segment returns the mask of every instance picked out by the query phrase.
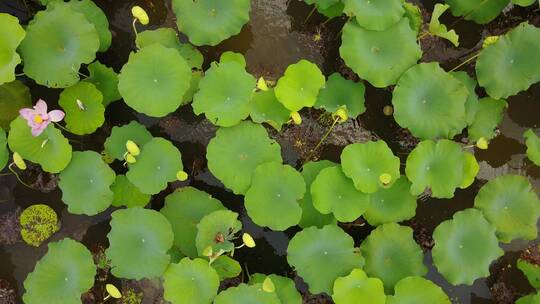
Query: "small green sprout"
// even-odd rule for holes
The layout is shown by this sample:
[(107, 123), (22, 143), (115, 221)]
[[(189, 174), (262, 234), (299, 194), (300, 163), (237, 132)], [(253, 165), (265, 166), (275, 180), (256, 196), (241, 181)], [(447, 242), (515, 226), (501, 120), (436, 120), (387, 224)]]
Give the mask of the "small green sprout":
[(176, 176), (179, 181), (186, 181), (189, 177), (188, 173), (185, 173), (187, 172), (181, 170), (177, 172)]
[(126, 143), (126, 148), (129, 154), (134, 155), (132, 156), (137, 156), (140, 154), (140, 150), (137, 144), (131, 140), (128, 140)]
[(486, 139), (487, 138), (481, 137), (481, 139), (480, 137), (476, 143), (476, 147), (480, 149), (484, 150), (488, 149), (489, 143)]
[(275, 286), (273, 282), (269, 276), (263, 281), (262, 286), (263, 291), (270, 293), (275, 292)]
[(302, 118), (298, 112), (294, 111), (295, 112), (291, 112), (291, 116), (292, 120), (296, 125), (300, 125), (302, 122)]
[(21, 156), (18, 152), (14, 152), (13, 155), (13, 163), (21, 170), (26, 170), (27, 168), (27, 166), (25, 162)]
[(250, 234), (246, 233), (245, 232), (242, 236), (243, 244), (249, 248), (253, 248), (257, 245), (256, 244), (254, 240)]
[(105, 301), (110, 298), (120, 299), (122, 296), (121, 292), (119, 291), (117, 287), (112, 284), (106, 284), (106, 290), (108, 294), (104, 299), (104, 301)]
[(134, 17), (136, 21), (138, 21), (143, 25), (147, 25), (149, 22), (149, 17), (145, 10), (139, 6), (134, 6), (131, 11), (133, 16)]
[(268, 91), (269, 89), (265, 80), (264, 77), (261, 76), (258, 80), (257, 84), (257, 88), (262, 91)]

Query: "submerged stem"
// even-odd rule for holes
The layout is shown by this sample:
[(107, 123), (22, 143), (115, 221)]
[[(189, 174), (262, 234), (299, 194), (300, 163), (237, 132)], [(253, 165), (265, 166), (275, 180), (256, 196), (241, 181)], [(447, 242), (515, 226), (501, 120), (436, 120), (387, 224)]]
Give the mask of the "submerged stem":
[(313, 8), (310, 12), (305, 19), (303, 23), (304, 24), (308, 21), (311, 16), (312, 16), (316, 9), (316, 8), (315, 4)]
[(431, 32), (428, 31), (424, 32), (417, 37), (417, 41), (419, 41), (426, 37), (427, 36), (431, 34), (429, 33)]
[(37, 190), (31, 186), (27, 184), (23, 181), (22, 180), (19, 175), (13, 168), (14, 163), (11, 163), (8, 167), (8, 168), (11, 172), (16, 177), (19, 182), (28, 188), (33, 190)]
[(331, 126), (323, 136), (316, 146), (313, 148), (307, 158), (305, 159), (304, 164), (310, 161), (310, 160), (316, 152), (318, 149), (324, 142), (330, 134), (334, 128), (337, 124), (340, 119), (340, 117), (336, 117), (334, 120), (332, 125)]
[(479, 55), (479, 51), (478, 53), (466, 60), (460, 64), (449, 71), (450, 72), (452, 72), (467, 64), (478, 57)]
[[(337, 39), (341, 34), (342, 34), (343, 30), (344, 27), (341, 28), (341, 29), (337, 34), (335, 38)], [(345, 23), (345, 24), (349, 22), (353, 17), (351, 16), (349, 16), (346, 22)]]

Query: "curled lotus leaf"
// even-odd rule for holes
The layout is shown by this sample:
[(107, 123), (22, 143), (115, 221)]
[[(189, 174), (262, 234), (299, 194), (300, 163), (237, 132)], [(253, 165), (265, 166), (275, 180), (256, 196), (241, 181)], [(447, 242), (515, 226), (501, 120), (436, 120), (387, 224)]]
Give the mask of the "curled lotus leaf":
[(475, 91), (477, 84), (476, 80), (471, 77), (464, 71), (455, 71), (450, 74), (456, 79), (460, 81), (464, 84), (467, 89), (469, 94), (465, 103), (466, 122), (468, 126), (472, 125), (475, 119), (475, 117), (478, 111), (479, 98)]
[(287, 251), (287, 261), (303, 279), (309, 286), (309, 291), (313, 294), (325, 292), (331, 295), (334, 282), (338, 277), (348, 275), (353, 269), (362, 267), (364, 263), (364, 259), (354, 247), (354, 239), (336, 225), (328, 225), (321, 228), (311, 227), (305, 229), (299, 232), (293, 237), (289, 243)]
[(409, 19), (409, 24), (411, 28), (412, 29), (417, 33), (419, 33), (421, 29), (423, 23), (423, 19), (422, 12), (419, 6), (415, 4), (408, 2), (403, 2), (403, 7), (405, 11), (404, 17), (408, 19)]
[(395, 290), (394, 295), (388, 297), (387, 304), (451, 304), (450, 300), (443, 290), (436, 284), (424, 278), (411, 276), (401, 280), (395, 285), (394, 290)]
[(540, 266), (536, 264), (521, 258), (517, 260), (517, 267), (526, 277), (530, 285), (534, 287), (535, 289), (539, 289), (540, 287)]
[[(489, 266), (496, 259), (503, 255), (503, 250), (499, 247), (495, 226), (491, 224), (485, 219), (480, 210), (471, 208), (455, 213), (452, 219), (443, 222), (437, 226), (433, 233), (433, 237), (435, 245), (432, 251), (433, 259), (434, 264), (447, 281), (454, 285), (464, 284), (471, 285), (476, 279), (489, 276)], [(461, 267), (466, 264), (468, 267)]]
[(473, 153), (467, 152), (463, 152), (463, 154), (465, 158), (465, 162), (462, 171), (463, 169), (463, 177), (461, 185), (459, 186), (461, 189), (465, 189), (472, 185), (478, 173), (479, 173), (480, 167)]
[(511, 0), (444, 0), (450, 7), (451, 11), (454, 16), (463, 16), (463, 19), (473, 21), (479, 24), (485, 24), (491, 21), (497, 17), (509, 3)]
[(296, 288), (295, 283), (292, 279), (274, 274), (266, 275), (257, 273), (252, 275), (249, 282), (250, 285), (257, 284), (261, 284), (268, 278), (271, 280), (275, 287), (275, 292), (282, 304), (302, 304), (302, 297)]
[(383, 31), (371, 31), (362, 27), (353, 20), (347, 22), (343, 29), (342, 42), (339, 52), (348, 67), (350, 67), (354, 72), (374, 86), (380, 88), (395, 84), (403, 73), (412, 66), (415, 65), (422, 55), (422, 51), (416, 40), (417, 33), (410, 27), (409, 22), (407, 18), (403, 18), (398, 23)]
[(446, 39), (452, 43), (455, 47), (459, 47), (459, 37), (454, 30), (448, 30), (445, 24), (440, 23), (439, 19), (441, 16), (450, 6), (446, 4), (437, 3), (434, 8), (428, 28), (430, 33), (433, 35)]
[[(326, 225), (335, 223), (337, 221), (332, 214), (322, 214), (313, 206), (313, 199), (311, 195), (311, 191), (306, 191), (305, 195), (299, 202), (300, 206), (302, 209), (302, 216), (298, 226), (305, 228), (315, 226), (321, 228)], [(305, 163), (302, 169), (302, 175), (306, 184), (306, 189), (310, 189), (313, 182), (321, 171), (326, 168), (336, 166), (337, 164), (327, 160), (323, 160), (319, 161)]]
[(251, 304), (255, 303), (260, 304), (278, 304), (282, 303), (275, 292), (268, 292), (263, 290), (262, 284), (258, 284), (248, 285), (243, 283), (238, 286), (229, 288), (219, 294), (214, 300), (214, 304)]
[(469, 140), (476, 141), (483, 137), (488, 141), (496, 136), (495, 130), (497, 126), (502, 120), (504, 112), (507, 106), (507, 102), (504, 100), (497, 100), (487, 97), (479, 100), (478, 107), (474, 120), (468, 129)]
[(9, 151), (7, 147), (7, 139), (6, 134), (4, 130), (0, 128), (0, 171), (2, 171), (6, 165), (9, 159)]
[(278, 131), (281, 131), (282, 125), (286, 124), (289, 120), (290, 115), (290, 111), (281, 104), (277, 99), (273, 88), (266, 91), (259, 91), (254, 93), (251, 102), (251, 109), (250, 116), (252, 120), (257, 123), (267, 123)]
[(110, 188), (115, 180), (115, 173), (103, 160), (100, 154), (92, 151), (86, 151), (84, 152), (73, 152), (73, 156), (70, 163), (59, 175), (59, 187), (62, 191), (62, 200), (68, 207), (69, 212), (75, 214), (95, 215), (105, 210), (111, 205), (114, 195)]
[(325, 78), (317, 65), (306, 60), (301, 60), (296, 63), (288, 66), (283, 76), (279, 79), (275, 88), (275, 94), (277, 98), (286, 108), (292, 112), (296, 112), (305, 107), (312, 107), (316, 102), (320, 89), (324, 87), (325, 83)]
[(240, 275), (242, 271), (242, 268), (238, 262), (232, 258), (226, 255), (222, 255), (215, 259), (211, 265), (217, 273), (220, 279), (220, 281), (231, 278), (234, 278)]
[(229, 252), (233, 250), (235, 246), (233, 242), (236, 233), (242, 229), (242, 223), (237, 219), (239, 214), (228, 210), (217, 210), (204, 216), (197, 225), (197, 233), (195, 241), (198, 254), (203, 256), (203, 252), (209, 247), (211, 247), (213, 253), (217, 253), (223, 250), (223, 252)]
[(111, 264), (111, 271), (113, 275), (119, 278), (133, 279), (138, 280), (144, 278), (152, 278), (161, 276), (170, 264), (170, 257), (167, 253), (173, 244), (173, 232), (171, 226), (166, 217), (156, 211), (139, 207), (118, 210), (112, 213), (111, 230), (107, 236), (109, 240), (110, 245), (105, 253)]
[(47, 252), (37, 263), (33, 271), (26, 278), (24, 282), (25, 292), (23, 296), (24, 303), (31, 304), (76, 304), (81, 303), (81, 295), (92, 287), (94, 283), (94, 277), (96, 273), (96, 267), (91, 253), (85, 246), (73, 240), (67, 238), (57, 242), (49, 243)]
[(353, 269), (349, 275), (337, 278), (334, 284), (332, 298), (336, 304), (362, 303), (385, 304), (386, 300), (386, 297), (382, 281), (378, 278), (369, 278), (365, 272), (361, 269)]
[(59, 98), (59, 104), (66, 113), (65, 118), (66, 125), (70, 132), (79, 135), (91, 134), (101, 127), (105, 121), (105, 108), (102, 102), (103, 100), (103, 95), (92, 83), (86, 82), (80, 82), (75, 85), (64, 89)]
[(118, 75), (112, 68), (108, 67), (101, 63), (97, 61), (87, 66), (89, 73), (89, 77), (84, 80), (93, 84), (94, 84), (98, 90), (102, 93), (103, 97), (103, 105), (106, 107), (111, 103), (120, 99), (121, 99), (120, 93), (118, 91)]
[(410, 188), (411, 184), (405, 176), (401, 176), (394, 184), (388, 188), (382, 188), (376, 192), (370, 195), (370, 204), (363, 216), (370, 225), (375, 226), (383, 224), (395, 222), (395, 223), (410, 219), (414, 217), (416, 213), (417, 203), (417, 196), (410, 193)]
[(354, 118), (365, 112), (365, 87), (363, 83), (356, 83), (350, 80), (345, 79), (338, 73), (333, 73), (328, 79), (323, 89), (319, 93), (317, 101), (315, 105), (316, 108), (324, 108), (327, 112), (334, 113), (341, 108), (345, 109), (349, 117)]
[(148, 142), (152, 139), (152, 134), (142, 125), (136, 121), (132, 121), (126, 125), (120, 126), (113, 126), (110, 136), (106, 140), (104, 144), (105, 152), (111, 157), (120, 160), (124, 160), (124, 155), (127, 151), (126, 147), (126, 143), (129, 139), (140, 147), (144, 146)]
[(1, 85), (0, 86), (0, 113), (3, 113), (0, 116), (0, 127), (7, 131), (11, 122), (19, 115), (19, 110), (23, 108), (29, 108), (32, 106), (31, 101), (31, 96), (29, 88), (22, 82), (16, 79), (15, 81)]
[(163, 276), (164, 298), (172, 303), (179, 304), (210, 304), (217, 294), (220, 282), (216, 271), (209, 265), (208, 261), (198, 258), (192, 260), (188, 258), (184, 258), (177, 264), (170, 264)]
[(19, 221), (21, 228), (21, 236), (26, 243), (32, 246), (38, 247), (46, 240), (59, 230), (58, 216), (52, 208), (44, 204), (37, 204), (28, 207), (20, 215)]
[(231, 61), (236, 62), (243, 66), (245, 69), (247, 65), (247, 64), (244, 56), (240, 53), (238, 53), (230, 51), (225, 51), (227, 52), (222, 53), (220, 57), (220, 63), (230, 62)]
[(2, 28), (2, 35), (0, 38), (0, 85), (7, 83), (12, 82), (16, 79), (15, 72), (15, 67), (22, 61), (16, 51), (18, 46), (25, 37), (26, 33), (20, 24), (18, 18), (5, 13), (0, 13), (0, 28)]
[(526, 150), (527, 156), (535, 165), (540, 166), (540, 137), (536, 135), (532, 129), (528, 129), (524, 134), (524, 136), (526, 140), (527, 152)]
[(368, 30), (377, 31), (384, 31), (402, 19), (405, 12), (402, 0), (379, 0), (375, 1), (369, 0), (344, 0), (344, 11), (347, 15), (354, 16), (357, 23), (362, 27)]
[(195, 95), (199, 88), (199, 83), (200, 81), (203, 77), (203, 72), (199, 70), (193, 70), (192, 72), (192, 76), (189, 89), (186, 92), (183, 97), (182, 101), (182, 105), (185, 105), (191, 102), (192, 102), (194, 95)]
[(130, 182), (125, 175), (117, 175), (115, 181), (110, 187), (114, 194), (112, 204), (113, 206), (118, 207), (125, 206), (129, 208), (138, 206), (143, 207), (147, 205), (150, 201), (151, 195), (146, 194), (142, 193), (139, 189)]
[(245, 198), (245, 207), (250, 218), (259, 226), (266, 226), (273, 230), (282, 231), (298, 224), (301, 218), (302, 209), (297, 201), (302, 199), (306, 190), (305, 182), (301, 174), (292, 167), (288, 165), (283, 165), (277, 162), (269, 162), (257, 166), (253, 173), (251, 186), (246, 193)]

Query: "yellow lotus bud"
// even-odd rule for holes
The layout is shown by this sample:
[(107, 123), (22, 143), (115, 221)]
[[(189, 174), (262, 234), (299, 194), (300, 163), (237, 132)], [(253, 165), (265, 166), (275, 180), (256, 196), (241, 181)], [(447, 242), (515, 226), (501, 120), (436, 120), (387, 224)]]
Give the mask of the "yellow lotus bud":
[(13, 161), (16, 166), (21, 170), (25, 170), (27, 167), (25, 162), (22, 157), (21, 157), (19, 153), (15, 152), (13, 154)]
[(291, 117), (293, 121), (296, 125), (300, 125), (302, 122), (302, 118), (298, 112), (291, 112)]
[(210, 257), (213, 255), (213, 251), (212, 246), (209, 246), (205, 248), (202, 253), (203, 256)]
[(177, 172), (176, 176), (179, 181), (183, 181), (187, 180), (189, 176), (188, 175), (186, 172), (181, 170)]
[(121, 293), (117, 288), (117, 287), (111, 284), (106, 284), (106, 290), (109, 295), (113, 298), (118, 299), (122, 297)]
[(137, 144), (134, 142), (130, 140), (129, 139), (126, 143), (126, 148), (129, 153), (133, 156), (137, 156), (140, 154), (140, 150)]
[(488, 38), (487, 36), (483, 42), (482, 47), (482, 48), (486, 48), (488, 46), (493, 44), (497, 42), (499, 38), (499, 36), (488, 36)]
[(255, 241), (254, 240), (251, 235), (247, 234), (249, 233), (244, 233), (242, 236), (243, 243), (248, 247), (250, 248), (254, 248), (256, 245)]
[(387, 173), (384, 173), (379, 176), (379, 180), (383, 185), (387, 185), (392, 181), (392, 177), (391, 175)]
[(348, 113), (346, 108), (345, 107), (341, 107), (337, 109), (335, 113), (333, 113), (334, 120), (337, 117), (339, 117), (339, 119), (338, 121), (342, 123), (343, 122), (345, 122), (348, 118)]
[(136, 159), (133, 155), (128, 153), (128, 154), (125, 155), (125, 159), (127, 163), (131, 164), (136, 163)]
[(262, 91), (268, 91), (269, 89), (264, 78), (264, 77), (261, 76), (258, 80), (257, 84), (257, 88)]
[(480, 149), (484, 150), (488, 149), (489, 144), (487, 140), (483, 137), (480, 137), (476, 143), (476, 147)]
[(134, 18), (136, 18), (142, 25), (146, 25), (149, 23), (149, 19), (148, 15), (144, 9), (139, 6), (134, 6), (131, 11)]
[(270, 293), (275, 292), (275, 286), (273, 282), (268, 275), (263, 282), (262, 285), (263, 292), (264, 291)]

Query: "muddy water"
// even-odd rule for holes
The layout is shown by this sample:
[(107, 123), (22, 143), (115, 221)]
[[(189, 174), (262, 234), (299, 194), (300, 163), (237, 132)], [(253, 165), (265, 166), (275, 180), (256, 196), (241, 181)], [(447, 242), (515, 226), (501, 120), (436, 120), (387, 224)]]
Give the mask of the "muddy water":
[[(93, 135), (83, 137), (71, 136), (74, 148), (78, 150), (88, 149), (100, 151), (111, 127), (135, 119), (145, 124), (155, 136), (170, 138), (182, 150), (184, 166), (189, 171), (191, 179), (183, 183), (177, 182), (152, 200), (151, 206), (157, 210), (163, 205), (163, 197), (178, 187), (189, 185), (208, 192), (220, 200), (229, 208), (240, 213), (245, 229), (256, 238), (258, 246), (249, 252), (241, 250), (235, 255), (247, 273), (276, 273), (294, 278), (300, 288), (305, 291), (305, 287), (286, 263), (286, 250), (288, 241), (299, 229), (293, 228), (283, 232), (268, 231), (257, 226), (245, 215), (241, 197), (228, 192), (207, 170), (205, 158), (205, 148), (217, 129), (202, 117), (195, 117), (189, 105), (162, 119), (154, 119), (135, 113), (121, 102), (116, 102), (107, 109), (107, 123)], [(251, 22), (244, 27), (241, 33), (215, 47), (200, 48), (206, 59), (206, 66), (223, 52), (229, 50), (244, 53), (251, 74), (277, 80), (288, 65), (305, 58), (317, 63), (328, 76), (335, 71), (351, 75), (339, 58), (339, 32), (345, 20), (339, 17), (322, 25), (326, 19), (316, 14), (303, 23), (311, 8), (297, 0), (252, 0)], [(507, 173), (526, 175), (540, 192), (540, 169), (526, 160), (522, 134), (527, 128), (540, 128), (539, 104), (540, 100), (540, 85), (535, 85), (527, 91), (509, 99), (509, 107), (500, 128), (500, 135), (494, 139), (488, 151), (476, 152), (481, 168), (478, 178), (470, 188), (458, 191), (453, 199), (447, 200), (420, 198), (415, 220), (406, 222), (426, 237), (422, 241), (429, 245), (431, 232), (442, 221), (448, 219), (456, 212), (472, 206), (477, 191), (486, 181)], [(36, 203), (45, 203), (53, 207), (60, 216), (62, 228), (51, 240), (70, 237), (81, 241), (90, 248), (108, 245), (106, 235), (110, 228), (108, 222), (112, 208), (97, 216), (91, 217), (68, 214), (61, 200), (61, 193), (57, 190), (44, 192), (30, 190), (19, 184), (11, 176), (1, 176), (0, 181), (0, 278), (9, 281), (20, 297), (24, 291), (22, 283), (37, 261), (46, 251), (46, 245), (36, 248), (25, 245), (20, 239), (14, 224), (21, 209)], [(391, 103), (391, 89), (374, 89), (367, 84), (366, 97), (367, 111), (356, 120), (348, 122), (337, 127), (321, 150), (320, 158), (338, 161), (342, 149), (346, 144), (378, 138), (384, 139), (403, 160), (416, 142), (408, 133), (397, 126), (392, 118), (383, 115), (382, 108)], [(487, 279), (477, 280), (473, 286), (451, 286), (431, 267), (428, 277), (443, 287), (455, 303), (512, 303), (515, 297), (533, 291), (514, 265), (520, 251), (527, 247), (530, 243), (518, 241), (503, 246), (507, 254), (492, 266), (492, 275)], [(461, 37), (461, 48), (454, 48), (444, 41), (428, 38), (421, 42), (425, 53), (422, 61), (439, 61), (443, 67), (450, 69), (479, 47), (483, 37), (502, 33), (525, 19), (540, 25), (539, 12), (530, 9), (513, 8), (505, 15), (485, 26), (480, 26), (445, 15), (442, 21), (453, 26)], [(152, 22), (148, 29), (165, 26), (174, 27), (174, 18), (168, 1), (156, 0), (94, 0), (108, 15), (113, 33), (113, 44), (109, 51), (98, 56), (99, 60), (119, 71), (134, 46), (131, 30), (130, 7), (135, 4), (143, 6), (149, 13)], [(298, 167), (328, 127), (328, 118), (315, 111), (305, 111), (303, 125), (287, 127), (280, 135), (269, 129), (273, 137), (281, 143), (284, 161)], [(22, 23), (26, 23), (38, 6), (29, 3), (30, 14), (21, 0), (1, 0), (0, 12), (8, 12), (19, 17)], [(36, 86), (30, 79), (22, 79), (30, 86), (33, 98), (44, 98), (50, 102), (57, 99), (59, 91)], [(144, 303), (159, 303), (159, 281), (145, 281), (141, 288), (145, 291)], [(39, 179), (42, 190), (54, 188), (55, 180), (36, 171), (23, 177), (31, 181)], [(357, 246), (373, 228), (366, 226), (343, 226), (355, 238)], [(427, 19), (435, 1), (417, 1), (423, 8)], [(306, 303), (331, 303), (328, 298), (306, 297)], [(431, 256), (428, 250), (425, 259), (426, 264), (431, 265)], [(122, 166), (114, 166), (118, 173), (124, 172)], [(318, 42), (313, 39), (315, 34), (322, 36)]]

